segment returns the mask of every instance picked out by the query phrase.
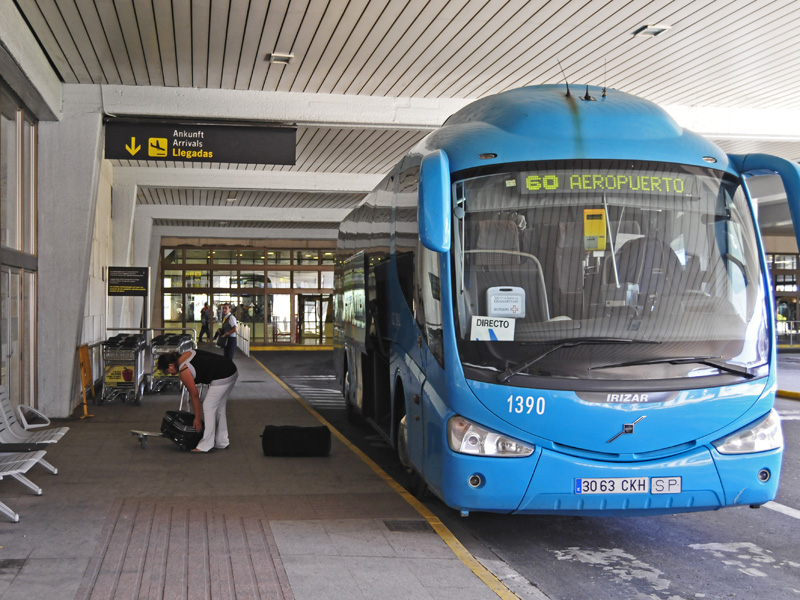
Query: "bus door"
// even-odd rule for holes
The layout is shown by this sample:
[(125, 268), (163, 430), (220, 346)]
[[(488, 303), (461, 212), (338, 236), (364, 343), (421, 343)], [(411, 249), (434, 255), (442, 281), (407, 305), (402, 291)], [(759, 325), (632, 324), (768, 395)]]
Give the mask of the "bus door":
[[(413, 401), (411, 408), (415, 420), (419, 419), (419, 423), (425, 423), (424, 407), (434, 398), (441, 397), (444, 392), (442, 310), (441, 310), (439, 254), (426, 248), (420, 244), (417, 253), (415, 297), (415, 317), (419, 330), (420, 365), (422, 370), (422, 376), (418, 379), (421, 387), (419, 394), (419, 402)], [(409, 428), (409, 443), (412, 460), (417, 464), (423, 464), (423, 457), (428, 454), (423, 444), (426, 438), (423, 426)], [(430, 475), (425, 471), (426, 478)]]

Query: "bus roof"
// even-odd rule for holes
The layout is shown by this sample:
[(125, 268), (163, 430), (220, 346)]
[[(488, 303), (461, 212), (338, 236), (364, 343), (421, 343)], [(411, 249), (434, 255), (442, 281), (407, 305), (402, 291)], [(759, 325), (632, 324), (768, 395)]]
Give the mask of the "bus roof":
[[(572, 86), (568, 97), (566, 85), (543, 85), (519, 88), (477, 100), (455, 113), (438, 129), (423, 139), (414, 151), (423, 154), (442, 148), (449, 157), (452, 172), (490, 164), (537, 160), (574, 159), (629, 159), (670, 162), (711, 167), (732, 172), (727, 155), (713, 143), (694, 133), (679, 126), (666, 111), (650, 101), (612, 89), (605, 90), (596, 86)], [(496, 158), (480, 158), (480, 156), (496, 154)]]

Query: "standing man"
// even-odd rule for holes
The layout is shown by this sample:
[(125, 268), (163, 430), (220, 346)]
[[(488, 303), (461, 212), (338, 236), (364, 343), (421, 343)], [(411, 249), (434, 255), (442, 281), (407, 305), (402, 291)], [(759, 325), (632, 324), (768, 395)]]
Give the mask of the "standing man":
[(206, 334), (209, 342), (211, 339), (210, 327), (211, 321), (211, 310), (207, 302), (205, 302), (203, 307), (201, 310), (201, 329), (198, 337), (198, 341), (201, 342), (203, 341), (203, 335)]
[(226, 303), (222, 305), (223, 317), (221, 332), (221, 337), (227, 341), (223, 351), (226, 358), (233, 360), (237, 345), (236, 335), (237, 329), (237, 321), (231, 311), (230, 303)]

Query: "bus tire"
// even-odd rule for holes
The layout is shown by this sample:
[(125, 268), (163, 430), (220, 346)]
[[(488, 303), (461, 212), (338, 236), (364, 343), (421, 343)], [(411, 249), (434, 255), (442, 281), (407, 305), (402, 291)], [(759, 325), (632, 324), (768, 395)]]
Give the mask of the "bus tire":
[(408, 452), (408, 436), (406, 422), (406, 417), (404, 414), (398, 423), (397, 440), (398, 457), (404, 469), (406, 475), (403, 484), (409, 492), (419, 500), (422, 501), (428, 496), (428, 486), (419, 472), (411, 465)]
[(351, 387), (352, 383), (352, 379), (349, 366), (345, 366), (345, 370), (343, 386), (343, 394), (345, 402), (345, 411), (347, 422), (353, 425), (361, 425), (361, 418), (351, 400), (353, 395)]

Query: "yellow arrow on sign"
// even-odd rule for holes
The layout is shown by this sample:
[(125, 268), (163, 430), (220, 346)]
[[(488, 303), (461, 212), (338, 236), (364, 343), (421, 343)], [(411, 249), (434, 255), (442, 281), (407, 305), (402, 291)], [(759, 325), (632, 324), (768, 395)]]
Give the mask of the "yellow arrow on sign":
[(141, 146), (136, 146), (136, 140), (134, 136), (133, 138), (132, 136), (130, 145), (125, 145), (125, 147), (131, 155), (136, 155), (141, 148)]

